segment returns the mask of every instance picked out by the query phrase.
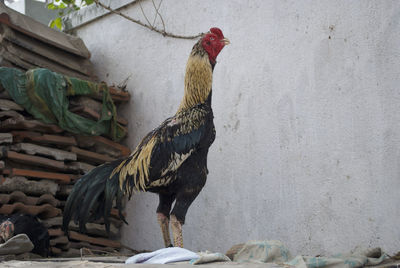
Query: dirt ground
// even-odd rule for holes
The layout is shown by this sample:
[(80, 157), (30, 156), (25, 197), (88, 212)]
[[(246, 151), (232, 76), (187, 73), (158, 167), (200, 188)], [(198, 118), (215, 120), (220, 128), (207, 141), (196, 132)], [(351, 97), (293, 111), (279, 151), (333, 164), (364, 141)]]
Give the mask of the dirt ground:
[[(187, 262), (168, 264), (161, 265), (159, 264), (124, 264), (126, 257), (95, 257), (91, 258), (49, 259), (45, 259), (34, 261), (15, 261), (17, 260), (1, 262), (0, 267), (13, 268), (22, 268), (26, 267), (39, 268), (73, 268), (86, 267), (90, 268), (94, 267), (99, 268), (127, 267), (144, 268), (154, 268), (162, 266), (176, 268), (193, 268), (194, 266)], [(199, 266), (204, 266), (208, 268), (271, 268), (290, 267), (269, 263), (246, 263), (224, 262), (217, 262), (219, 263), (202, 264)], [(381, 268), (400, 268), (400, 261), (392, 261), (388, 260), (383, 264), (372, 267)]]
[[(175, 268), (192, 268), (195, 266), (187, 262), (167, 264), (124, 264), (124, 259), (118, 259), (114, 260), (109, 258), (105, 260), (101, 258), (86, 260), (79, 260), (35, 261), (8, 261), (0, 263), (0, 267), (15, 268), (21, 268), (29, 266), (31, 268), (80, 268), (78, 267), (92, 268), (96, 267), (97, 268), (129, 267), (142, 268), (156, 268), (162, 266), (170, 267)], [(200, 266), (205, 266), (208, 268), (247, 268), (245, 267), (254, 268), (280, 268), (285, 266), (280, 266), (272, 263), (266, 264), (248, 264), (229, 262), (220, 262), (218, 263), (203, 264)]]

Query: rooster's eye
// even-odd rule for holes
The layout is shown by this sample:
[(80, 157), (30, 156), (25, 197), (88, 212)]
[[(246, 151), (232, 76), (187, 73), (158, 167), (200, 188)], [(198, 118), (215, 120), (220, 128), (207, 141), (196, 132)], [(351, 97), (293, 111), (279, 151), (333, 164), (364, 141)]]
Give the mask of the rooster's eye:
[(215, 39), (212, 37), (210, 37), (210, 40), (213, 41)]

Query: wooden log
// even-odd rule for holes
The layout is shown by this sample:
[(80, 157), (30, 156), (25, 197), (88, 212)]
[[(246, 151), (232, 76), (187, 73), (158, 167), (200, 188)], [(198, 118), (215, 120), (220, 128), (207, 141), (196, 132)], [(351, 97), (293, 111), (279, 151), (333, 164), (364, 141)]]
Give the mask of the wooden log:
[(62, 253), (62, 250), (56, 247), (52, 247), (54, 246), (50, 247), (50, 252), (54, 255), (58, 255)]
[(0, 194), (0, 202), (1, 206), (3, 204), (22, 203), (26, 205), (36, 205), (49, 204), (53, 206), (53, 207), (57, 207), (58, 206), (60, 202), (52, 195), (48, 194), (44, 194), (39, 197), (35, 197), (27, 196), (24, 192), (20, 191), (15, 191), (9, 194)]
[(56, 199), (53, 195), (47, 194), (43, 194), (45, 195), (41, 195), (36, 201), (36, 205), (49, 204), (53, 206), (54, 207), (58, 207), (60, 203), (60, 201)]
[(101, 115), (88, 107), (83, 106), (79, 106), (79, 107), (70, 108), (70, 111), (79, 115), (83, 117), (97, 121), (100, 119)]
[(7, 7), (3, 4), (0, 4), (0, 22), (5, 24), (13, 29), (18, 31), (25, 35), (29, 36), (46, 43), (79, 56), (86, 58), (90, 58), (90, 53), (80, 38), (57, 31), (46, 26), (38, 22), (27, 16), (22, 15), (19, 13)]
[(0, 194), (0, 203), (1, 205), (6, 204), (10, 204), (18, 202), (30, 205), (35, 205), (36, 203), (35, 198), (33, 197), (27, 197), (23, 192), (19, 191), (15, 191), (9, 194)]
[(99, 114), (101, 113), (102, 109), (102, 102), (98, 101), (86, 96), (74, 96), (69, 98), (69, 104), (70, 104), (69, 108), (81, 107), (85, 107), (89, 108)]
[(16, 130), (28, 130), (35, 129), (36, 131), (48, 133), (60, 133), (64, 131), (61, 128), (56, 125), (43, 123), (37, 120), (24, 120), (18, 119), (10, 118), (0, 122), (0, 129), (1, 131)]
[(128, 124), (128, 120), (122, 117), (118, 116), (117, 117), (117, 122), (122, 125), (127, 126)]
[(0, 133), (0, 144), (8, 143), (12, 143), (13, 141), (13, 137), (11, 133)]
[(69, 242), (68, 237), (66, 236), (58, 236), (58, 237), (50, 239), (50, 246), (55, 246), (59, 244), (68, 244)]
[(63, 236), (65, 235), (64, 230), (63, 232), (61, 228), (55, 228), (57, 229), (51, 228), (49, 228), (48, 231), (50, 237), (54, 237)]
[(24, 108), (19, 105), (13, 101), (6, 99), (0, 99), (0, 110), (5, 111), (13, 110), (16, 111), (24, 111)]
[(13, 204), (3, 204), (0, 208), (0, 214), (5, 214), (7, 215), (19, 212), (20, 213), (24, 213), (36, 216), (46, 219), (47, 218), (51, 218), (56, 216), (61, 215), (61, 210), (52, 206), (48, 204), (46, 204), (38, 206), (34, 206), (26, 205), (22, 203), (15, 203)]
[[(77, 96), (79, 97), (70, 98), (70, 106), (69, 110), (80, 115), (91, 119), (98, 120), (101, 118), (102, 108), (102, 103), (86, 96)], [(117, 116), (117, 122), (123, 125), (127, 125), (128, 121), (125, 119), (119, 116)]]
[[(24, 72), (27, 70), (22, 68), (21, 68), (18, 66), (9, 61), (4, 58), (0, 58), (0, 66), (4, 67), (13, 68), (20, 70), (20, 71)], [(3, 96), (5, 95), (1, 94), (0, 93), (0, 98), (4, 98)], [(6, 99), (10, 99), (12, 98), (8, 98)], [(1, 93), (3, 93), (2, 91)]]
[[(120, 219), (118, 209), (112, 208), (114, 209), (111, 209), (110, 215), (116, 218), (116, 219)], [(125, 218), (126, 216), (126, 212), (122, 212), (122, 214)]]
[(70, 148), (70, 151), (77, 154), (78, 158), (79, 159), (80, 159), (92, 162), (92, 163), (101, 164), (106, 162), (110, 162), (116, 160), (116, 159), (109, 156), (85, 150), (84, 150), (74, 146)]
[(41, 155), (48, 156), (57, 160), (62, 160), (60, 161), (69, 160), (73, 161), (77, 160), (77, 155), (74, 153), (54, 148), (51, 148), (29, 143), (19, 143), (11, 146), (10, 149), (17, 152), (25, 152), (26, 154), (33, 155)]
[(50, 194), (55, 195), (59, 188), (58, 184), (53, 181), (46, 180), (36, 181), (31, 181), (23, 177), (15, 176), (17, 177), (5, 178), (0, 179), (0, 193), (7, 193), (23, 189), (26, 194), (39, 196), (43, 194)]
[[(80, 107), (75, 107), (70, 109), (70, 111), (89, 119), (96, 120), (96, 121), (101, 119), (101, 114), (90, 108), (85, 106), (78, 106)], [(128, 123), (129, 122), (125, 119), (121, 117), (117, 116), (117, 122), (122, 125), (125, 125), (125, 127)]]
[(28, 177), (45, 179), (54, 180), (60, 183), (67, 184), (72, 180), (76, 179), (76, 175), (70, 174), (66, 174), (49, 172), (33, 170), (22, 169), (14, 168), (10, 168), (12, 169), (7, 169), (3, 171), (3, 174), (6, 174), (10, 176), (10, 177), (15, 176), (23, 176)]
[(81, 234), (71, 230), (69, 235), (70, 239), (75, 240), (81, 241), (88, 242), (92, 244), (105, 246), (117, 248), (121, 248), (121, 246), (120, 242), (107, 239), (103, 238), (96, 238)]
[(71, 192), (73, 188), (73, 185), (60, 185), (59, 190), (60, 191), (58, 191), (56, 196), (65, 197), (69, 196), (69, 195)]
[(69, 250), (70, 246), (70, 242), (63, 244), (57, 244), (56, 247), (59, 248), (64, 252), (68, 250)]
[(15, 141), (17, 142), (30, 141), (39, 143), (44, 144), (58, 145), (69, 146), (75, 146), (78, 144), (77, 143), (74, 137), (70, 136), (64, 136), (45, 134), (40, 133), (31, 131), (12, 131), (13, 136)]
[(46, 168), (64, 171), (67, 171), (67, 168), (64, 162), (55, 160), (53, 160), (43, 157), (35, 156), (19, 153), (12, 151), (8, 150), (6, 154), (7, 158), (17, 162), (20, 162), (35, 165)]
[[(0, 97), (1, 99), (5, 99), (12, 100), (12, 98), (9, 94), (8, 91), (4, 90), (2, 91), (0, 90), (1, 91), (0, 93)], [(0, 85), (0, 89), (2, 88), (1, 83)], [(9, 66), (12, 67), (14, 66)]]
[(128, 91), (123, 91), (111, 86), (109, 87), (109, 91), (113, 99), (114, 100), (124, 102), (126, 102), (130, 100), (130, 95)]
[[(93, 223), (87, 223), (86, 226), (87, 234), (92, 235), (100, 236), (105, 237), (109, 237), (105, 229), (105, 225), (101, 224)], [(114, 237), (116, 237), (117, 236), (119, 231), (115, 226), (116, 225), (112, 224), (110, 226), (110, 235)], [(79, 231), (79, 226), (73, 222), (70, 222), (69, 227), (70, 230)]]
[(9, 27), (3, 24), (0, 30), (3, 39), (9, 40), (9, 41), (37, 54), (41, 55), (62, 65), (86, 75), (90, 77), (95, 77), (92, 63), (88, 60), (67, 52), (63, 50), (48, 45), (35, 39), (29, 37), (17, 31), (13, 30)]
[(81, 162), (73, 162), (68, 164), (67, 165), (69, 170), (71, 170), (76, 171), (82, 174), (86, 174), (87, 173), (95, 167), (94, 165), (91, 165), (87, 163)]
[[(116, 103), (123, 102), (127, 102), (130, 100), (130, 96), (129, 92), (116, 89), (117, 88), (113, 87), (110, 86), (109, 88), (109, 92), (113, 101)], [(95, 95), (93, 95), (94, 98), (98, 100), (102, 100), (103, 98), (103, 94), (101, 91), (99, 94)]]
[(2, 53), (7, 55), (6, 59), (16, 64), (21, 64), (21, 61), (41, 68), (46, 68), (55, 72), (63, 74), (72, 77), (74, 77), (85, 80), (92, 80), (92, 78), (81, 73), (66, 67), (46, 58), (41, 55), (34, 53), (31, 51), (17, 45), (11, 43), (8, 41), (4, 40), (1, 42), (2, 46), (8, 53), (4, 52)]
[[(3, 47), (0, 47), (0, 58), (2, 58), (14, 65), (17, 66), (18, 69), (22, 69), (24, 71), (31, 69), (33, 69), (37, 67), (35, 65), (25, 61), (15, 56), (8, 51)], [(1, 18), (1, 14), (0, 16)]]
[[(45, 168), (32, 165), (28, 165), (27, 163), (17, 162), (11, 160), (7, 158), (4, 158), (5, 166), (6, 166), (4, 169), (4, 174), (9, 175), (8, 173), (12, 174), (11, 173), (11, 170), (15, 168), (18, 169), (24, 169), (30, 170), (48, 172), (44, 170), (49, 170)], [(3, 151), (4, 153), (8, 150), (5, 150), (5, 152)], [(9, 176), (7, 177), (11, 177), (13, 176)], [(36, 177), (32, 177), (30, 178), (34, 178)], [(1, 156), (1, 151), (0, 154)]]
[(19, 113), (15, 111), (11, 110), (8, 111), (0, 111), (0, 120), (4, 120), (10, 118), (15, 118), (16, 120), (20, 119), (18, 120), (24, 120), (24, 116)]
[[(41, 223), (47, 228), (54, 228), (50, 230), (58, 230), (63, 231), (59, 228), (53, 229), (56, 227), (58, 227), (62, 225), (62, 220), (63, 220), (62, 216), (58, 216), (60, 217), (55, 217), (48, 219), (41, 220)], [(58, 231), (54, 231), (54, 232), (56, 235)], [(49, 230), (49, 235), (51, 236), (53, 235), (50, 235), (50, 231)]]
[(128, 156), (131, 152), (129, 148), (118, 143), (108, 139), (101, 136), (93, 136), (75, 135), (76, 139), (79, 146), (85, 148), (94, 148), (95, 151), (102, 154), (107, 153), (107, 152), (113, 157), (119, 158), (117, 157), (124, 157)]

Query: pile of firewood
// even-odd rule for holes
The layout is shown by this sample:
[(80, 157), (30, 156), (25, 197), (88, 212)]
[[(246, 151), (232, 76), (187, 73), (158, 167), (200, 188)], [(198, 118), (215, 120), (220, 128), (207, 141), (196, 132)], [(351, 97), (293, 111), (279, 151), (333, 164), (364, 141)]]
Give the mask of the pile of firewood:
[[(87, 224), (88, 234), (80, 234), (76, 225), (71, 222), (69, 238), (61, 229), (63, 207), (75, 180), (99, 164), (129, 155), (130, 151), (127, 147), (101, 136), (83, 136), (66, 132), (56, 125), (46, 124), (36, 120), (10, 98), (5, 90), (0, 88), (0, 168), (2, 175), (0, 175), (0, 214), (8, 215), (19, 212), (35, 215), (49, 228), (51, 251), (53, 255), (64, 256), (76, 256), (80, 254), (80, 249), (84, 248), (95, 253), (104, 252), (117, 252), (121, 247), (120, 243), (116, 241), (122, 223), (115, 209), (112, 214), (114, 218), (112, 222), (110, 236), (105, 231), (105, 226), (100, 222)], [(94, 105), (97, 101), (84, 99), (82, 103), (76, 100), (75, 108), (81, 105), (84, 109), (78, 111), (85, 114), (85, 109), (91, 111), (88, 116), (92, 113), (96, 113), (95, 109), (89, 105), (85, 105), (89, 101)], [(129, 100), (129, 95), (122, 91), (112, 90), (116, 100)]]
[[(103, 222), (88, 223), (86, 235), (79, 233), (77, 226), (71, 223), (69, 237), (61, 230), (63, 208), (74, 183), (79, 177), (99, 164), (129, 155), (130, 149), (103, 136), (83, 136), (66, 132), (57, 125), (46, 124), (35, 119), (11, 99), (7, 91), (0, 86), (0, 214), (26, 213), (37, 216), (49, 230), (51, 238), (51, 254), (58, 256), (79, 256), (82, 249), (93, 253), (116, 252), (121, 248), (118, 238), (121, 224), (118, 214), (114, 209), (110, 235), (106, 234)], [(80, 38), (56, 31), (8, 8), (0, 2), (0, 66), (11, 67), (24, 71), (29, 69), (41, 67), (69, 76), (96, 82), (97, 78), (90, 60), (90, 53)], [(102, 110), (102, 92), (94, 96), (75, 96), (69, 98), (69, 110), (84, 117), (95, 120), (100, 118)], [(128, 101), (130, 97), (129, 93), (110, 87), (109, 92), (116, 105)], [(117, 116), (118, 123), (124, 127), (128, 124), (126, 120)]]

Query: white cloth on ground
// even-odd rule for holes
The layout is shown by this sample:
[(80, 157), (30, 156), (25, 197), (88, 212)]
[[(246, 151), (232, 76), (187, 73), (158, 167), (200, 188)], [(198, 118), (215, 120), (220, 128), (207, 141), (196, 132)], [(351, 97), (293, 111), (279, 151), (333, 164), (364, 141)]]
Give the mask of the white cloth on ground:
[(200, 256), (194, 252), (183, 248), (177, 247), (171, 247), (169, 248), (164, 248), (151, 252), (147, 253), (143, 253), (135, 255), (129, 258), (124, 262), (127, 264), (135, 263), (158, 264), (164, 264), (168, 263), (185, 261), (189, 261), (193, 259), (198, 259)]

